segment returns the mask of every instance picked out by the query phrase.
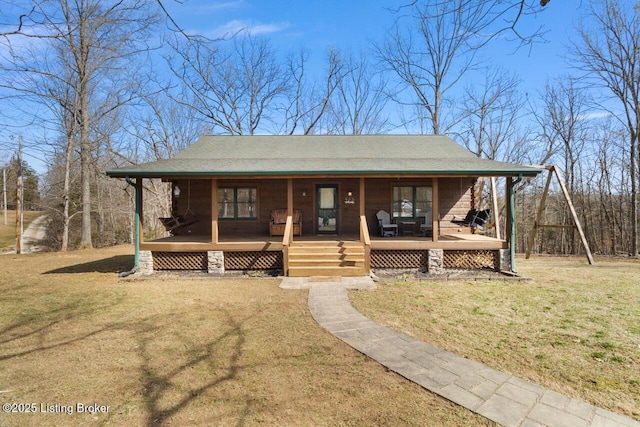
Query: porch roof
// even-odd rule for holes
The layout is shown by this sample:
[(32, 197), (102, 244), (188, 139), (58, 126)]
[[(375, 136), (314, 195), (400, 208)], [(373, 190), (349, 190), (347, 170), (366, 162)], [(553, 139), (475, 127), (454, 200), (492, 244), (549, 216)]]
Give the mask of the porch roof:
[(333, 175), (361, 176), (366, 175), (400, 175), (404, 174), (432, 176), (533, 176), (542, 171), (537, 168), (479, 158), (446, 136), (424, 135), (364, 135), (360, 136), (326, 135), (306, 136), (204, 136), (186, 149), (169, 159), (123, 167), (107, 171), (107, 175), (114, 177), (240, 176)]

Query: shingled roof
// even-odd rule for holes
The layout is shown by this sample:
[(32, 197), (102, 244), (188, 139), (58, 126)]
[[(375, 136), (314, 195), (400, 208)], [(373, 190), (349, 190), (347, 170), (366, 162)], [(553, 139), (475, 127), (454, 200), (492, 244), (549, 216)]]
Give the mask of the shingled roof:
[(331, 175), (355, 176), (404, 174), (430, 176), (534, 176), (541, 171), (537, 168), (479, 158), (446, 136), (420, 135), (372, 135), (350, 136), (336, 135), (324, 136), (315, 135), (311, 136), (204, 136), (180, 153), (169, 159), (118, 168), (105, 172), (112, 177), (236, 176)]

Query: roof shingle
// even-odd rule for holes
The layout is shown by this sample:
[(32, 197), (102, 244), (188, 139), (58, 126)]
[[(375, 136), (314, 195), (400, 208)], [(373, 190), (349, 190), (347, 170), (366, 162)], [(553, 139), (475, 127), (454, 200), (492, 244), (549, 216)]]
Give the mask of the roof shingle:
[(170, 159), (119, 168), (106, 172), (113, 177), (229, 176), (317, 175), (322, 174), (349, 175), (400, 174), (431, 175), (513, 176), (522, 175), (535, 175), (541, 171), (537, 168), (479, 158), (446, 136), (420, 135), (406, 135), (314, 136), (205, 136)]

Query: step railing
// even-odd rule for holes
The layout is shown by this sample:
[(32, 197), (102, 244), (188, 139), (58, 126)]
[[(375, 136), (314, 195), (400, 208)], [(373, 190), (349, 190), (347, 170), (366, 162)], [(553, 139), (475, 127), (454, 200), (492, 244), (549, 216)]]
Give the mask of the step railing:
[(288, 277), (289, 269), (289, 251), (290, 247), (293, 242), (293, 216), (289, 215), (286, 220), (285, 229), (284, 231), (282, 245), (283, 243), (283, 275)]
[(367, 272), (370, 272), (370, 254), (371, 242), (366, 216), (362, 215), (360, 218), (360, 241), (364, 244), (365, 268)]

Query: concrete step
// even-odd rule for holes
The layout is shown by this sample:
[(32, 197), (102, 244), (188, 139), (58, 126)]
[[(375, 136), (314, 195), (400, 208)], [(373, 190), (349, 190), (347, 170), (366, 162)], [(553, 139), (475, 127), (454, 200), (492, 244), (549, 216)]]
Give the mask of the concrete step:
[(294, 277), (328, 276), (363, 276), (369, 273), (362, 267), (290, 267), (289, 272), (289, 276)]
[(364, 259), (351, 260), (321, 259), (289, 259), (289, 267), (364, 267)]

